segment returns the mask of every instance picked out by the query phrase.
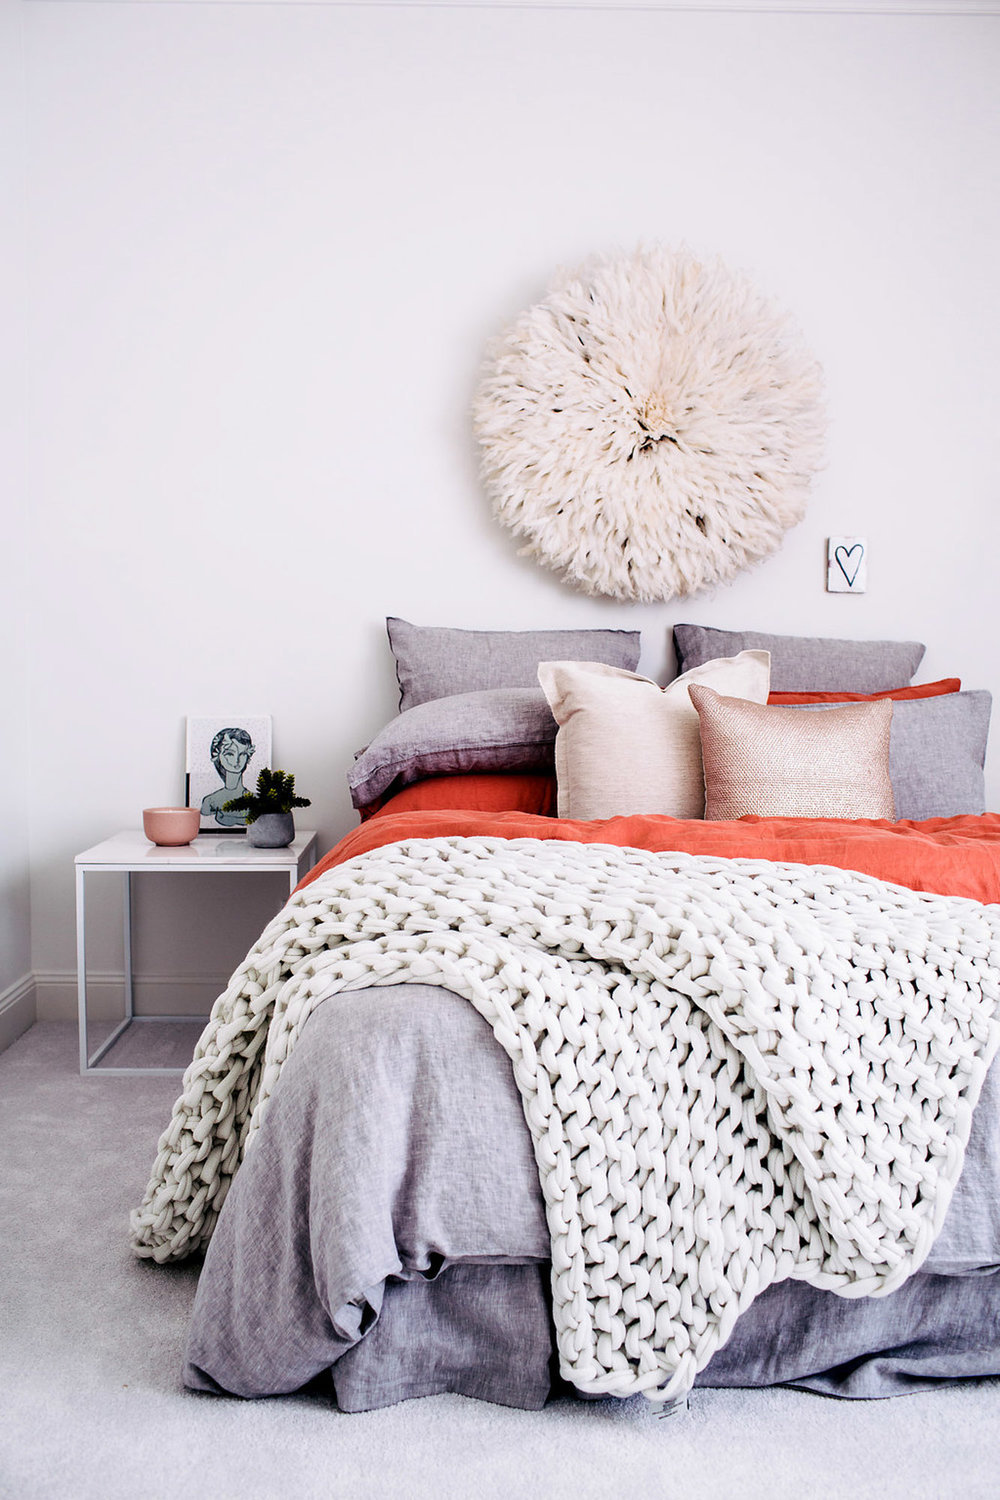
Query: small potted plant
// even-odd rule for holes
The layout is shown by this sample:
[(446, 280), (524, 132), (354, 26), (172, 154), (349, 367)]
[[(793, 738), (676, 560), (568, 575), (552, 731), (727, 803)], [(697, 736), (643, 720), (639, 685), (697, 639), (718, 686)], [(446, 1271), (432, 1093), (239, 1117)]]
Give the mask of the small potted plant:
[(244, 794), (223, 804), (226, 812), (246, 812), (247, 841), (256, 847), (275, 848), (287, 847), (294, 837), (293, 808), (310, 806), (310, 800), (295, 795), (295, 776), (278, 769), (263, 768), (259, 773), (255, 792)]

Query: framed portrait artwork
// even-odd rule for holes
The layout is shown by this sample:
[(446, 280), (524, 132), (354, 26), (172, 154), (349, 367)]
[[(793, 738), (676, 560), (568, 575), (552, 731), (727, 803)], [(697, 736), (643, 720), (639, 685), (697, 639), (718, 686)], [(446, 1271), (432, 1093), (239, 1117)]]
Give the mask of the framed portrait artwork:
[(271, 764), (271, 716), (258, 714), (209, 717), (188, 716), (186, 741), (187, 805), (201, 807), (201, 831), (240, 831), (246, 827), (246, 813), (225, 811), (225, 803), (255, 790), (258, 772)]

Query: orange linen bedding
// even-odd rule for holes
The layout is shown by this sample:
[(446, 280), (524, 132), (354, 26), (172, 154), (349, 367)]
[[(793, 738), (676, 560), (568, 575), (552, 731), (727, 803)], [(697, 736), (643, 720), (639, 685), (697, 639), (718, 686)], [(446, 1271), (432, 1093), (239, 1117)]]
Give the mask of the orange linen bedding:
[(915, 890), (968, 897), (986, 903), (1000, 902), (1000, 813), (906, 822), (744, 818), (734, 822), (678, 820), (658, 815), (641, 815), (597, 821), (572, 821), (517, 812), (493, 813), (442, 809), (404, 812), (383, 811), (346, 835), (298, 885), (302, 890), (327, 869), (373, 849), (404, 840), (453, 836), (551, 839), (630, 846), (654, 852), (673, 851), (811, 865), (827, 865), (860, 872)]
[(553, 772), (502, 772), (464, 773), (426, 778), (384, 796), (372, 805), (359, 810), (362, 821), (391, 812), (452, 809), (458, 808), (483, 813), (510, 811), (555, 816), (557, 803), (556, 779)]

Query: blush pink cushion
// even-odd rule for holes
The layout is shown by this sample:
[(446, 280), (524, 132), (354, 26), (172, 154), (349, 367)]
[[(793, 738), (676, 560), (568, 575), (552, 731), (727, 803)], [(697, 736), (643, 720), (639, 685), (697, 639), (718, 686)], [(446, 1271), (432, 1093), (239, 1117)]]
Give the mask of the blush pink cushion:
[(894, 820), (895, 806), (889, 771), (889, 744), (893, 704), (885, 699), (810, 712), (791, 706), (766, 706), (724, 696), (704, 686), (690, 686), (689, 695), (699, 715), (706, 791), (706, 820), (733, 820), (745, 816)]

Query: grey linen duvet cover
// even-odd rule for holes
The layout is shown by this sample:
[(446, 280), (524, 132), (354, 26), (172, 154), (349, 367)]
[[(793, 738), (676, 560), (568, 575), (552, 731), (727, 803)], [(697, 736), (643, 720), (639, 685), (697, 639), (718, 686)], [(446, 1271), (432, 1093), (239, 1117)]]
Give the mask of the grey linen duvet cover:
[[(317, 1007), (277, 1082), (263, 1127), (237, 1174), (205, 1256), (191, 1323), (184, 1378), (192, 1389), (250, 1397), (291, 1392), (323, 1377), (343, 1410), (371, 1409), (411, 1397), (448, 1391), (533, 1409), (558, 1390), (548, 1303), (549, 1238), (531, 1141), (508, 1059), (487, 1024), (466, 1001), (436, 986), (400, 985), (344, 993)], [(696, 1384), (742, 1386), (790, 1383), (844, 1396), (889, 1396), (956, 1377), (1000, 1373), (1000, 1066), (993, 1064), (977, 1108), (965, 1166), (941, 1234), (922, 1270), (889, 1297), (848, 1299), (792, 1281), (773, 1286), (754, 1302)]]

